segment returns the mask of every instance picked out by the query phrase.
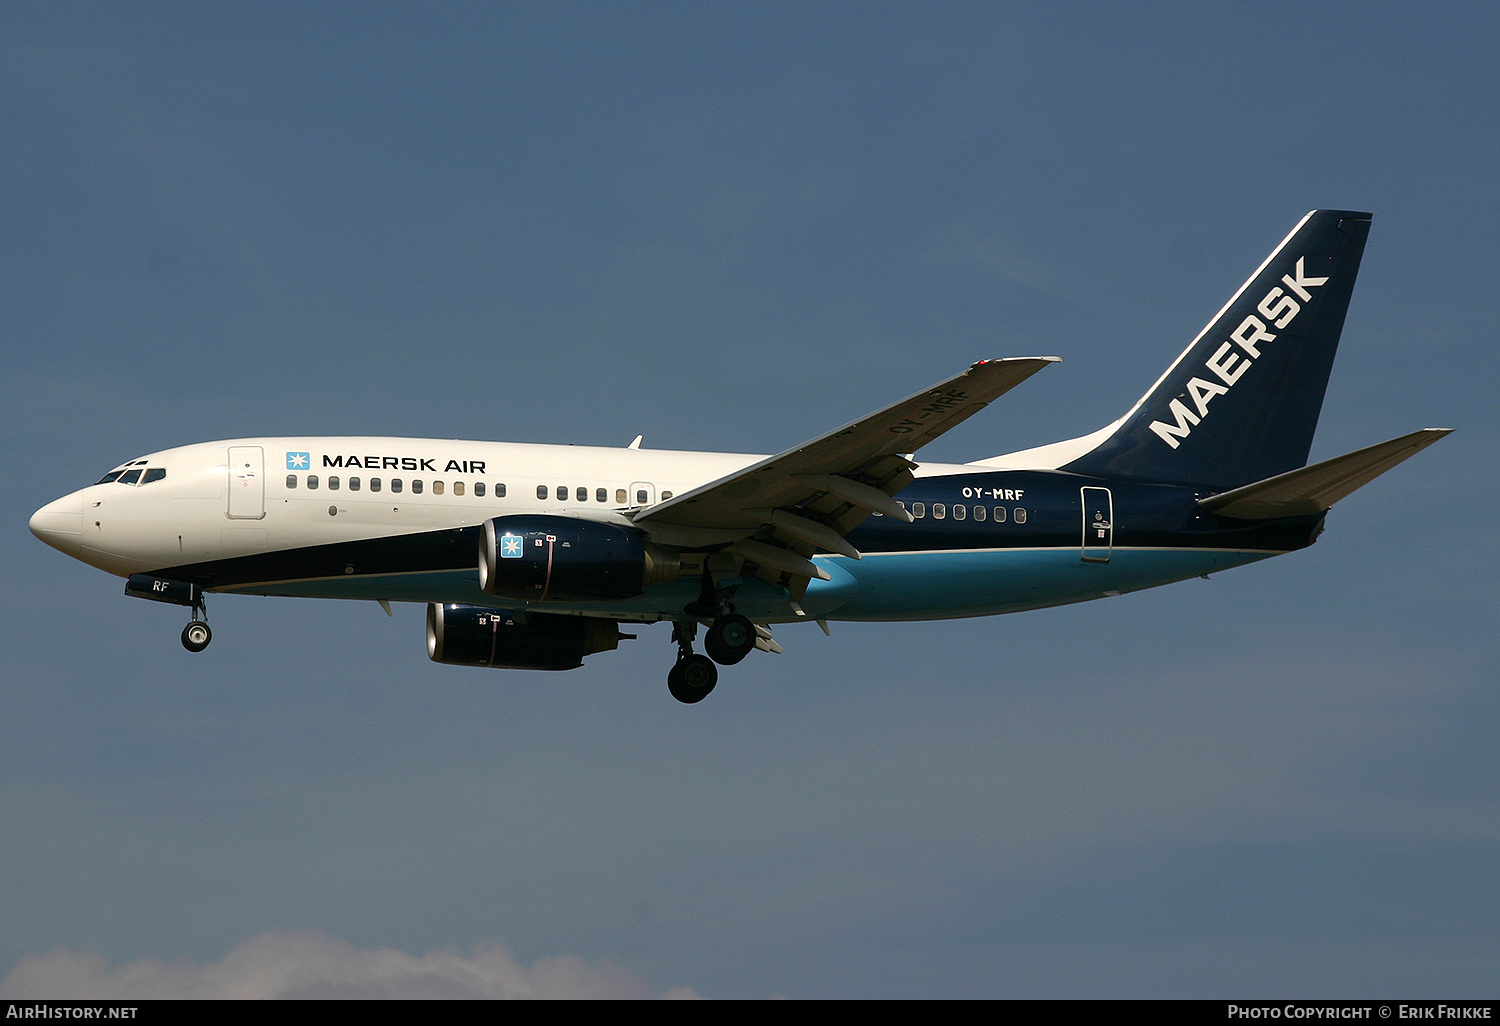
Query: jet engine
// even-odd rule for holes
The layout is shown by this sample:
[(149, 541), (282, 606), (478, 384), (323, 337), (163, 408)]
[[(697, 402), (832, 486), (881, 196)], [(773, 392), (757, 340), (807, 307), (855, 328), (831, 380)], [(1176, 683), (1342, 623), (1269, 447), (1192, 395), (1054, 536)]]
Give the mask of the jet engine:
[(430, 603), (427, 615), (427, 642), (430, 659), (441, 663), (502, 668), (545, 670), (568, 670), (581, 666), (585, 655), (615, 649), (621, 637), (616, 621), (597, 618), (534, 613), (520, 614), (508, 610), (457, 604)]
[(524, 602), (608, 600), (640, 595), (649, 585), (675, 579), (681, 570), (677, 555), (646, 540), (639, 532), (613, 524), (557, 515), (524, 514), (493, 518), (484, 524), (479, 551), (479, 585), (486, 594)]

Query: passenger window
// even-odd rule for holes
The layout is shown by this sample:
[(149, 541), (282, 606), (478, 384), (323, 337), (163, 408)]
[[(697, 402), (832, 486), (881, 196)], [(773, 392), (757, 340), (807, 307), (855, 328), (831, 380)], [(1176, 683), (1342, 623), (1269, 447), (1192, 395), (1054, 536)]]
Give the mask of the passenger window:
[(440, 495), (444, 494), (444, 482), (440, 480), (435, 480), (432, 484), (432, 494), (436, 495)]
[(369, 482), (369, 490), (372, 492), (377, 492), (381, 491), (382, 483), (382, 479), (378, 478), (371, 478)]
[(595, 500), (600, 503), (604, 503), (608, 502), (608, 490), (604, 488), (597, 488), (595, 494)]
[(348, 480), (348, 489), (351, 491), (359, 491), (361, 486), (361, 480), (359, 477), (351, 476)]
[(340, 478), (337, 476), (330, 475), (327, 482), (329, 490), (338, 490), (340, 486)]
[(557, 497), (559, 501), (567, 501), (569, 497), (569, 492), (567, 486), (558, 486), (557, 491)]
[(538, 485), (536, 489), (536, 495), (539, 500), (546, 500), (548, 497), (548, 486), (544, 485)]
[(390, 483), (390, 491), (393, 493), (401, 493), (404, 487), (402, 479), (392, 479)]
[(579, 486), (574, 489), (574, 493), (577, 501), (582, 502), (588, 502), (588, 492), (587, 488), (583, 486)]
[(286, 487), (289, 489), (295, 489), (298, 484), (298, 477), (294, 474), (288, 474), (286, 477)]
[(464, 494), (465, 490), (464, 482), (454, 482), (453, 487), (453, 494), (456, 496), (460, 496)]
[(935, 519), (944, 519), (946, 516), (946, 506), (942, 503), (934, 503), (932, 507), (932, 514)]
[(627, 502), (627, 493), (625, 488), (616, 489), (615, 502), (622, 505)]
[(982, 506), (976, 506), (974, 510), (974, 519), (977, 521), (982, 522), (986, 520), (987, 516), (987, 508)]
[(967, 515), (967, 509), (966, 505), (958, 504), (953, 506), (952, 512), (954, 520), (965, 520)]
[(1024, 508), (1016, 508), (1014, 511), (1014, 522), (1017, 524), (1023, 524), (1027, 522), (1027, 510)]
[(925, 503), (921, 502), (913, 502), (911, 508), (911, 512), (914, 518), (919, 519), (925, 517), (926, 513)]
[(994, 521), (997, 523), (1004, 523), (1007, 519), (1007, 510), (1003, 507), (994, 507), (993, 511), (994, 515)]
[(163, 468), (151, 468), (146, 470), (145, 474), (141, 480), (142, 484), (151, 483), (158, 480), (164, 479), (167, 471)]
[(664, 501), (672, 497), (673, 493), (672, 491), (663, 491), (660, 498)]
[(307, 488), (311, 490), (316, 490), (319, 485), (319, 477), (316, 475), (308, 475), (307, 482)]
[(414, 479), (411, 484), (411, 492), (414, 494), (421, 494), (424, 490), (424, 482), (420, 479)]
[(484, 482), (476, 482), (474, 485), (474, 495), (477, 497), (484, 497), (486, 493), (486, 486)]
[(506, 497), (506, 485), (503, 483), (495, 483), (494, 496), (496, 499)]

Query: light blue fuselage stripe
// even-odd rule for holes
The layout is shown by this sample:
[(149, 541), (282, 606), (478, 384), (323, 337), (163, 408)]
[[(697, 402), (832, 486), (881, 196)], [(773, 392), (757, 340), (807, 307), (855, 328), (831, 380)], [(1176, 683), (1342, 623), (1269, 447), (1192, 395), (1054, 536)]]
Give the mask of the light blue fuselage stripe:
[(843, 599), (831, 618), (853, 620), (897, 620), (938, 619), (999, 614), (1089, 600), (1170, 583), (1266, 558), (1276, 553), (1190, 549), (1115, 549), (1108, 563), (1083, 561), (1077, 547), (1050, 549), (950, 550), (867, 555), (859, 562), (841, 558), (833, 560), (849, 580), (813, 581), (802, 604), (810, 609), (824, 603), (822, 592)]

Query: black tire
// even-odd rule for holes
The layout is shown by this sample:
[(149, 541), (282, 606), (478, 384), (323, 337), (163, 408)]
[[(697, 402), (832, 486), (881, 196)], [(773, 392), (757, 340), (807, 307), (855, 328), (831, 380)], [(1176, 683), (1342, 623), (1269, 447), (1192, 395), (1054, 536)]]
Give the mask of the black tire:
[(195, 620), (189, 623), (183, 630), (181, 637), (182, 645), (190, 652), (200, 652), (207, 648), (212, 639), (211, 631), (206, 622)]
[(680, 659), (668, 673), (668, 687), (672, 696), (680, 702), (687, 704), (699, 702), (713, 690), (717, 682), (718, 672), (712, 661), (703, 655), (693, 654)]
[(716, 620), (705, 634), (704, 649), (712, 660), (722, 665), (733, 665), (744, 659), (754, 647), (756, 636), (756, 628), (744, 615), (729, 614)]

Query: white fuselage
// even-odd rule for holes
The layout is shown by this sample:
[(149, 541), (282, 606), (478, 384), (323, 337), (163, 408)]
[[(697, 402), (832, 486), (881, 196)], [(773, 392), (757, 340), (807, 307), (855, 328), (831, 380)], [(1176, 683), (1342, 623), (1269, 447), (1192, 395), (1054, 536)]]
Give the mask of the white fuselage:
[[(165, 471), (159, 479), (94, 484), (47, 504), (32, 517), (32, 529), (48, 544), (102, 570), (122, 577), (167, 566), (348, 541), (478, 525), (493, 517), (519, 513), (552, 513), (590, 517), (650, 505), (765, 459), (762, 455), (543, 444), (353, 436), (345, 437), (262, 437), (200, 443), (161, 451), (130, 462), (124, 468)], [(961, 472), (963, 467), (925, 463), (921, 475)], [(292, 467), (294, 453), (308, 453), (307, 464)]]

